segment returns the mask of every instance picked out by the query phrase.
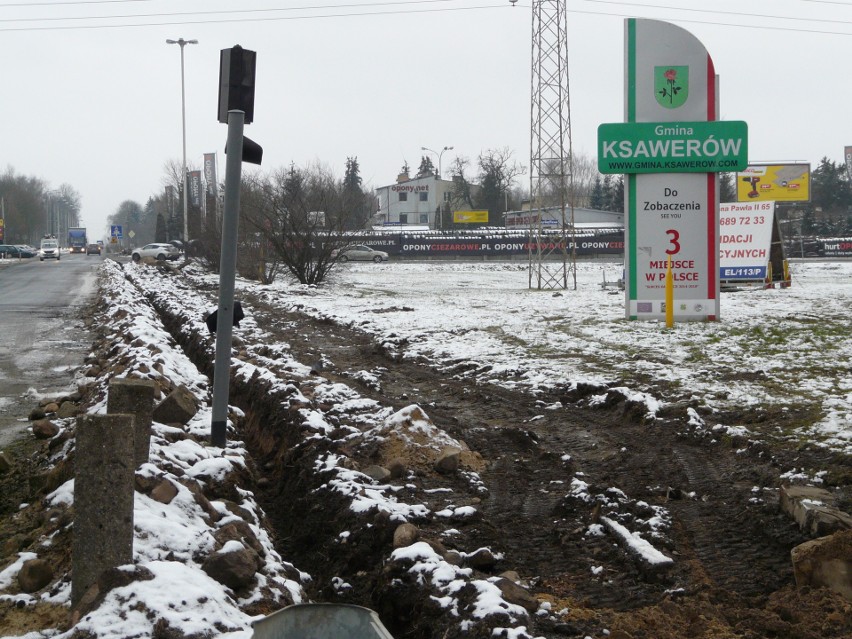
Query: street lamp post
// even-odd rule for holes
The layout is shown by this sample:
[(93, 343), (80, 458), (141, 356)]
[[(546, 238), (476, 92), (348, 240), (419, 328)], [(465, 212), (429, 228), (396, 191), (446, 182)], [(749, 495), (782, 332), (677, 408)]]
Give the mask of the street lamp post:
[[(442, 179), (442, 156), (445, 151), (449, 150), (453, 150), (454, 146), (446, 146), (439, 152), (426, 147), (421, 147), (421, 150), (428, 151), (437, 155), (439, 160), (438, 169), (438, 179)], [(439, 213), (436, 222), (436, 226), (442, 226), (441, 213), (444, 205), (439, 201), (437, 201), (438, 197), (437, 192), (437, 185), (436, 188), (436, 202)]]
[(438, 175), (439, 179), (442, 178), (442, 169), (441, 165), (442, 157), (443, 153), (448, 150), (452, 150), (455, 148), (452, 146), (444, 146), (440, 153), (436, 151), (426, 147), (421, 147), (421, 150), (428, 151), (437, 155), (439, 160), (438, 171)]
[[(182, 145), (183, 153), (182, 176), (183, 204), (183, 240), (186, 245), (188, 241), (188, 189), (186, 163), (186, 135), (185, 112), (184, 46), (190, 44), (198, 44), (198, 40), (185, 40), (181, 38), (177, 40), (166, 39), (167, 44), (177, 44), (180, 46), (181, 58), (181, 94), (182, 116)], [(183, 250), (187, 250), (187, 245)]]

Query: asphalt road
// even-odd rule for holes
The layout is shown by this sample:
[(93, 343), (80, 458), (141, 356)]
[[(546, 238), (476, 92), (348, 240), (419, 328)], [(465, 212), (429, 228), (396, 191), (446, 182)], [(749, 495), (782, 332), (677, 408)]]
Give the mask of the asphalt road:
[(81, 321), (83, 306), (93, 303), (96, 286), (96, 270), (102, 258), (98, 256), (74, 255), (63, 253), (60, 261), (31, 259), (0, 261), (0, 449), (26, 429), (28, 415), (41, 397), (55, 397), (75, 390), (73, 379), (74, 370), (81, 365), (91, 346), (91, 339)]

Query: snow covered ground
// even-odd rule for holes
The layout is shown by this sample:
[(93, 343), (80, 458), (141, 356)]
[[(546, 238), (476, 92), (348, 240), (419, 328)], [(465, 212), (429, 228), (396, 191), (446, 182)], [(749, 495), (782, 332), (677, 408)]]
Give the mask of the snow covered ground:
[[(269, 287), (239, 280), (238, 294), (250, 289), (281, 306), (353, 325), (409, 357), (421, 357), (447, 371), (463, 360), (479, 364), (466, 373), (480, 381), (535, 390), (584, 382), (622, 386), (627, 393), (643, 392), (650, 412), (673, 397), (656, 397), (644, 379), (665, 379), (682, 389), (679, 397), (694, 397), (716, 410), (772, 404), (790, 408), (816, 402), (819, 420), (785, 436), (815, 439), (837, 451), (852, 452), (852, 375), (848, 326), (852, 300), (852, 263), (794, 264), (792, 288), (723, 294), (721, 322), (682, 324), (667, 332), (662, 324), (625, 321), (623, 293), (600, 287), (601, 279), (616, 280), (622, 268), (617, 264), (580, 263), (577, 291), (530, 291), (526, 263), (394, 262), (383, 264), (345, 265), (323, 288), (306, 287), (282, 280)], [(301, 583), (310, 578), (278, 555), (254, 516), (249, 523), (265, 550), (256, 588), (242, 600), (201, 571), (198, 557), (218, 550), (211, 541), (215, 531), (184, 487), (171, 504), (154, 503), (142, 493), (136, 496), (135, 564), (150, 571), (150, 578), (112, 591), (102, 605), (85, 617), (78, 628), (98, 637), (149, 637), (154, 619), (162, 619), (186, 633), (211, 633), (235, 639), (250, 638), (252, 616), (243, 611), (258, 597), (302, 602)], [(184, 384), (201, 400), (202, 408), (187, 430), (203, 439), (210, 417), (208, 380), (195, 369), (118, 266), (105, 261), (102, 280), (114, 305), (104, 323), (130, 376), (142, 364), (149, 375), (166, 377), (173, 386)], [(225, 451), (186, 439), (171, 440), (168, 426), (155, 423), (151, 462), (142, 467), (143, 474), (180, 483), (174, 474), (198, 479), (244, 465), (245, 448), (235, 439)], [(185, 315), (184, 330), (206, 332), (200, 310), (206, 303), (202, 296), (147, 267), (131, 264), (126, 267), (147, 291)], [(68, 575), (43, 594), (30, 595), (14, 592), (15, 575), (34, 553), (22, 552), (16, 562), (0, 570), (0, 597), (28, 606), (38, 602), (67, 605), (70, 595)], [(449, 610), (458, 605), (451, 595), (466, 576), (461, 568), (445, 579), (448, 568), (440, 557), (415, 544), (390, 559), (416, 559), (415, 569), (441, 577)], [(330, 458), (328, 472), (338, 472), (338, 482), (351, 482), (351, 495), (363, 494), (372, 482), (364, 474), (346, 471)], [(479, 579), (476, 616), (506, 606), (488, 582)], [(49, 496), (48, 504), (56, 508), (73, 504), (73, 480)], [(248, 344), (258, 343), (257, 327), (250, 318), (234, 332)], [(388, 425), (401, 417), (382, 406), (360, 406)], [(406, 512), (392, 495), (371, 489), (369, 496), (387, 501), (389, 511)], [(522, 612), (511, 610), (512, 636), (525, 637)], [(27, 639), (71, 636), (53, 629), (26, 634)], [(305, 411), (304, 420), (321, 433), (322, 415)], [(360, 405), (356, 398), (337, 389), (341, 404)], [(217, 277), (194, 272), (193, 277), (215, 284)], [(244, 503), (257, 510), (252, 494), (246, 492)], [(283, 362), (295, 372), (306, 363)], [(317, 395), (322, 392), (323, 379), (315, 378)], [(104, 412), (103, 400), (91, 412)], [(147, 367), (155, 357), (160, 368)], [(214, 502), (227, 518), (233, 516)], [(178, 600), (167, 593), (182, 592)]]
[[(531, 389), (586, 382), (625, 385), (632, 391), (646, 391), (642, 379), (666, 380), (680, 388), (682, 398), (694, 397), (717, 411), (770, 405), (788, 410), (816, 404), (819, 420), (783, 436), (818, 441), (833, 449), (852, 454), (852, 340), (848, 339), (852, 309), (852, 262), (793, 263), (793, 286), (787, 289), (754, 289), (721, 294), (721, 321), (708, 323), (682, 323), (667, 331), (663, 323), (631, 321), (624, 319), (624, 293), (600, 286), (603, 279), (614, 281), (621, 275), (621, 264), (592, 262), (578, 263), (577, 289), (557, 292), (530, 289), (526, 262), (391, 262), (380, 264), (348, 264), (335, 271), (330, 285), (317, 288), (298, 287), (282, 279), (267, 289), (251, 283), (238, 283), (238, 287), (262, 290), (280, 306), (330, 318), (372, 334), (391, 345), (404, 343), (405, 357), (424, 357), (434, 365), (448, 369), (462, 360), (481, 365), (473, 374), (481, 381)], [(726, 425), (743, 433), (739, 423)]]

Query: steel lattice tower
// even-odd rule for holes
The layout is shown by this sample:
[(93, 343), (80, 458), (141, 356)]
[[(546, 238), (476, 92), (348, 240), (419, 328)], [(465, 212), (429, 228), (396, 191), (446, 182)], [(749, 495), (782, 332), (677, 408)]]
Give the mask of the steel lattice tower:
[[(567, 289), (569, 271), (573, 276), (573, 285), (576, 290), (576, 253), (574, 231), (573, 182), (569, 90), (567, 55), (567, 21), (566, 0), (532, 0), (532, 48), (531, 101), (530, 220), (529, 287), (541, 289)], [(546, 210), (557, 213), (559, 228), (544, 233), (541, 224)]]

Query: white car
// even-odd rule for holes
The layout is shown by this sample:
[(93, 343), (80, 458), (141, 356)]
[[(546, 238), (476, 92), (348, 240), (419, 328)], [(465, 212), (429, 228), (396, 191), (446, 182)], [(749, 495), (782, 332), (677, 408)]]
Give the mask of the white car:
[(341, 262), (354, 261), (371, 261), (377, 263), (387, 261), (389, 256), (386, 252), (377, 250), (365, 245), (353, 245), (332, 253), (336, 260)]
[(178, 260), (180, 253), (178, 248), (170, 244), (164, 243), (151, 243), (139, 248), (132, 249), (132, 261), (138, 262), (145, 257), (150, 257), (160, 261), (165, 260)]
[(40, 261), (44, 261), (46, 259), (53, 259), (60, 260), (60, 248), (57, 240), (52, 238), (44, 238), (40, 244), (39, 257)]

